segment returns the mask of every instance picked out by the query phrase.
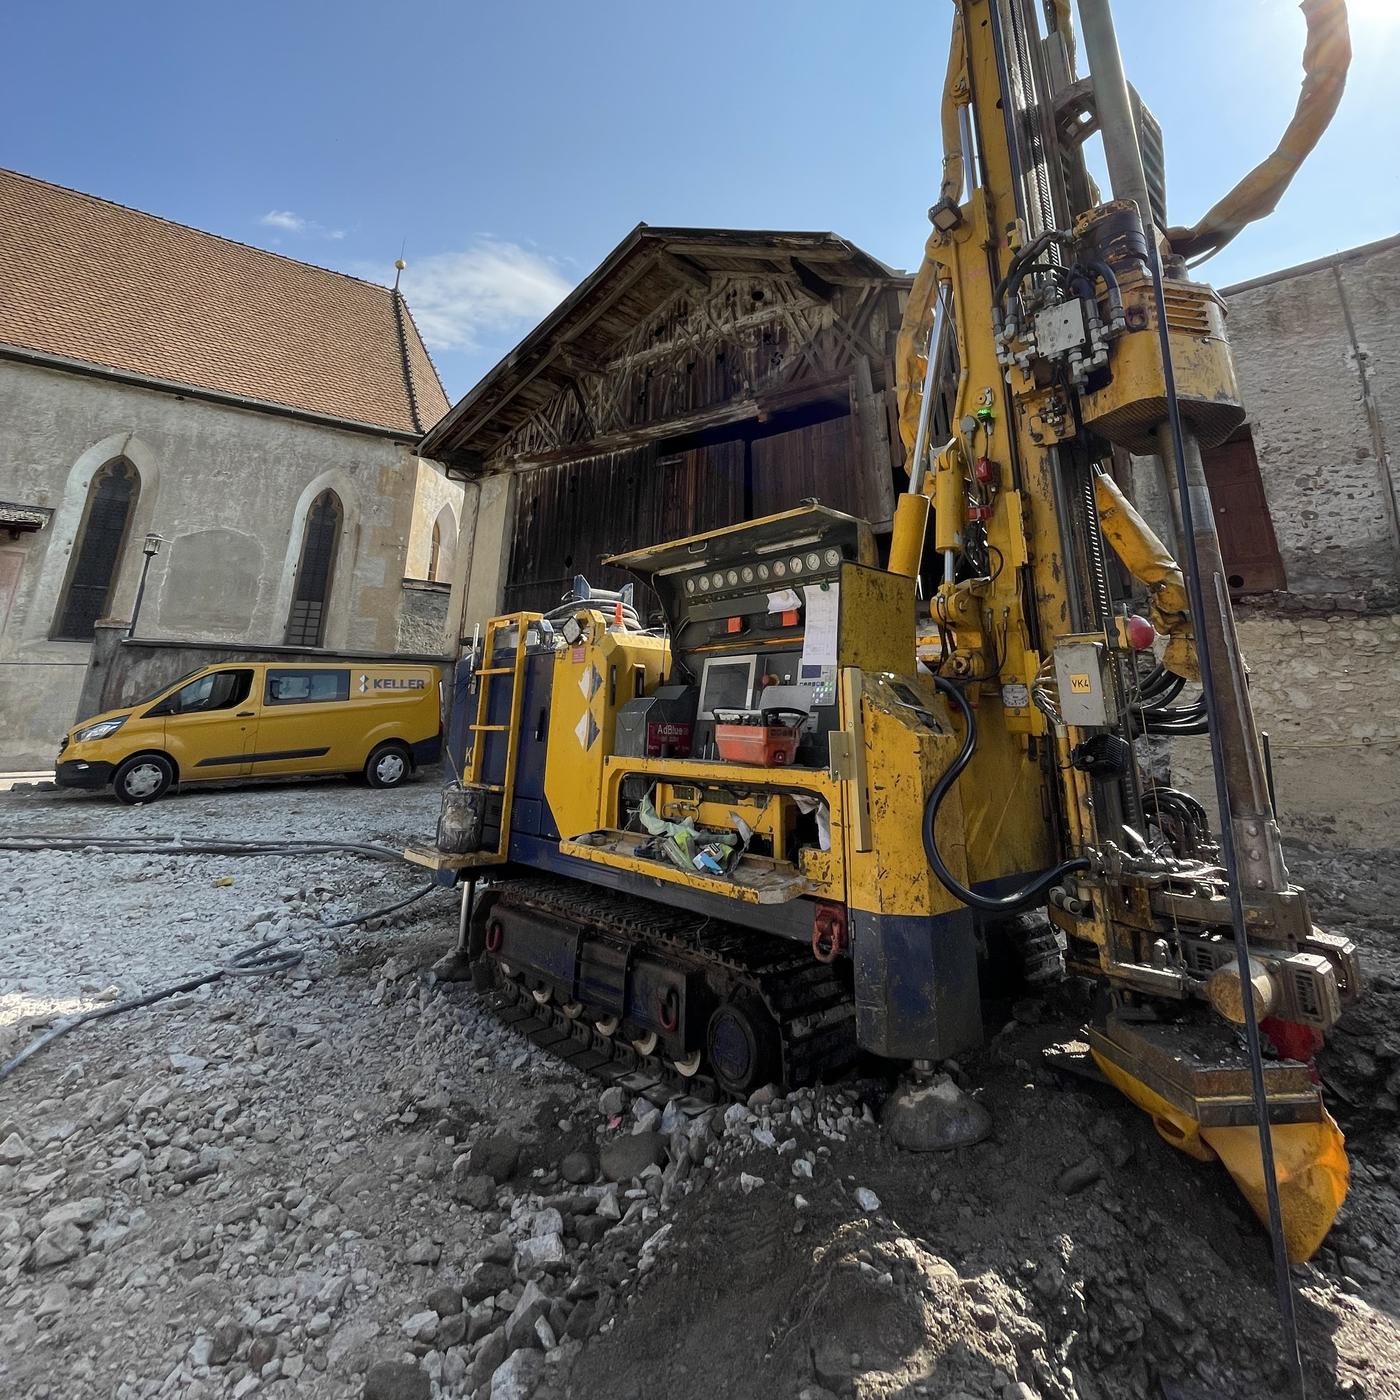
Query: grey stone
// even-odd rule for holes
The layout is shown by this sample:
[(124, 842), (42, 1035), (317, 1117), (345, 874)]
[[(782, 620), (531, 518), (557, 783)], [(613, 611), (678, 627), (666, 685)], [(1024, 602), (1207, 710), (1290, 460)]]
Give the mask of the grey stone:
[(105, 1203), (100, 1197), (89, 1197), (55, 1206), (45, 1213), (41, 1220), (41, 1228), (49, 1229), (66, 1224), (89, 1226), (95, 1223), (105, 1211)]
[(1091, 1155), (1074, 1164), (1062, 1172), (1057, 1179), (1057, 1187), (1066, 1194), (1076, 1194), (1100, 1179), (1101, 1173), (1101, 1166), (1097, 1158)]
[(418, 1365), (395, 1361), (385, 1361), (373, 1365), (366, 1374), (363, 1400), (430, 1400), (431, 1388), (429, 1377)]
[(551, 1235), (563, 1233), (564, 1223), (561, 1212), (556, 1207), (546, 1207), (534, 1212), (530, 1224), (530, 1236), (537, 1239)]
[(473, 1308), (467, 1318), (465, 1339), (468, 1344), (474, 1344), (493, 1331), (494, 1307), (487, 1303)]
[(560, 1164), (560, 1171), (565, 1181), (578, 1186), (592, 1182), (596, 1174), (596, 1169), (593, 1159), (589, 1154), (580, 1151), (570, 1153), (563, 1158)]
[(544, 1369), (544, 1358), (540, 1352), (521, 1349), (509, 1356), (494, 1372), (491, 1379), (490, 1400), (529, 1400), (540, 1380)]
[(469, 1159), (472, 1170), (484, 1174), (497, 1183), (507, 1181), (514, 1173), (519, 1162), (520, 1144), (508, 1134), (497, 1134), (477, 1141), (470, 1150)]
[(436, 1263), (441, 1255), (441, 1249), (439, 1245), (427, 1237), (423, 1237), (410, 1244), (405, 1253), (404, 1257), (407, 1263), (428, 1265)]
[(854, 1198), (857, 1205), (863, 1212), (871, 1213), (880, 1210), (882, 1203), (879, 1197), (874, 1191), (864, 1187), (855, 1189)]
[(262, 1336), (254, 1339), (249, 1348), (248, 1355), (248, 1363), (251, 1369), (255, 1372), (261, 1371), (276, 1355), (278, 1347), (276, 1339), (270, 1336)]
[(642, 1132), (613, 1138), (600, 1151), (600, 1164), (603, 1175), (610, 1181), (625, 1181), (640, 1176), (647, 1167), (664, 1164), (666, 1153), (666, 1139), (656, 1132)]
[(441, 1318), (461, 1314), (463, 1306), (461, 1293), (455, 1286), (445, 1285), (432, 1290), (427, 1297), (427, 1303)]
[(508, 1287), (513, 1280), (509, 1268), (496, 1263), (482, 1262), (474, 1266), (469, 1272), (463, 1286), (464, 1297), (471, 1302), (477, 1302)]
[(503, 1231), (490, 1237), (481, 1253), (481, 1259), (486, 1262), (500, 1264), (510, 1264), (514, 1255), (514, 1245), (509, 1234)]
[(431, 1341), (436, 1337), (439, 1326), (439, 1318), (437, 1313), (430, 1308), (413, 1314), (403, 1320), (401, 1325), (403, 1333), (412, 1341)]
[(494, 1203), (496, 1192), (496, 1184), (491, 1177), (483, 1173), (470, 1172), (459, 1175), (454, 1175), (450, 1184), (450, 1191), (454, 1198), (461, 1201), (477, 1210), (487, 1210)]
[(941, 1151), (974, 1144), (989, 1136), (993, 1121), (985, 1108), (960, 1090), (950, 1077), (942, 1075), (927, 1083), (906, 1085), (889, 1097), (881, 1111), (880, 1122), (896, 1146), (913, 1151)]
[(567, 1257), (562, 1238), (557, 1232), (520, 1241), (516, 1244), (515, 1263), (517, 1273), (522, 1277), (530, 1277), (546, 1270), (561, 1267), (566, 1261)]
[(626, 1111), (628, 1103), (627, 1091), (616, 1084), (603, 1091), (599, 1099), (599, 1108), (601, 1113), (608, 1117), (619, 1116)]
[(17, 1132), (11, 1132), (0, 1144), (0, 1165), (17, 1165), (32, 1155), (32, 1150)]
[(815, 1377), (820, 1384), (833, 1391), (841, 1392), (848, 1388), (853, 1378), (853, 1370), (849, 1348), (834, 1337), (826, 1336), (818, 1343), (813, 1357)]
[(549, 1295), (532, 1279), (527, 1284), (504, 1326), (504, 1338), (509, 1351), (532, 1344), (534, 1322), (547, 1312), (551, 1300)]
[(49, 1285), (43, 1292), (33, 1312), (33, 1316), (38, 1319), (61, 1316), (67, 1311), (70, 1299), (69, 1289), (63, 1284), (55, 1282)]
[(84, 1252), (85, 1244), (81, 1230), (74, 1224), (66, 1223), (42, 1231), (34, 1242), (33, 1265), (38, 1269), (52, 1267), (70, 1260)]
[(435, 1340), (437, 1350), (444, 1351), (458, 1346), (467, 1338), (468, 1318), (464, 1313), (459, 1312), (442, 1317)]
[(504, 1326), (500, 1326), (487, 1335), (468, 1369), (465, 1385), (466, 1392), (473, 1395), (488, 1385), (495, 1371), (506, 1358), (508, 1349)]
[(219, 1366), (227, 1364), (234, 1356), (243, 1338), (244, 1330), (237, 1322), (227, 1322), (215, 1327), (212, 1334), (209, 1364)]

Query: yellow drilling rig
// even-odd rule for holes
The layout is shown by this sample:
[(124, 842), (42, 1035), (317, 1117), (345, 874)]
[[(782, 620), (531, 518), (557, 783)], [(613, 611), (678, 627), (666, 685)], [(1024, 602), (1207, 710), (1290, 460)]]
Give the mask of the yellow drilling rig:
[[(1323, 1036), (1361, 989), (1353, 944), (1317, 928), (1286, 870), (1200, 455), (1244, 421), (1218, 296), (1185, 270), (1270, 209), (1336, 108), (1350, 52), (1341, 0), (1308, 0), (1304, 95), (1280, 148), (1191, 230), (1167, 225), (1160, 129), (1124, 76), (1107, 0), (1080, 0), (1077, 36), (1066, 0), (957, 0), (943, 103), (944, 177), (898, 344), (900, 410), (910, 476), (883, 556), (869, 524), (816, 504), (611, 558), (659, 600), (660, 626), (623, 592), (580, 591), (554, 611), (495, 617), (469, 659), (471, 700), (436, 848), (410, 854), (463, 886), (462, 955), (511, 1017), (529, 1020), (579, 1063), (740, 1095), (771, 1079), (800, 1083), (847, 1068), (859, 1051), (924, 1069), (979, 1042), (979, 963), (1008, 945), (992, 935), (1014, 917), (1041, 910), (1040, 949), (1099, 987), (1088, 1037), (1097, 1066), (1183, 1152), (1222, 1163), (1295, 1260), (1308, 1257), (1325, 1235), (1346, 1193), (1347, 1159), (1310, 1064)], [(1216, 790), (1196, 798), (1152, 776), (1143, 745), (1193, 734), (1212, 748)], [(1154, 535), (1125, 491), (1128, 456), (1157, 459), (1172, 519)], [(1100, 140), (1112, 197), (1101, 198), (1084, 154)]]

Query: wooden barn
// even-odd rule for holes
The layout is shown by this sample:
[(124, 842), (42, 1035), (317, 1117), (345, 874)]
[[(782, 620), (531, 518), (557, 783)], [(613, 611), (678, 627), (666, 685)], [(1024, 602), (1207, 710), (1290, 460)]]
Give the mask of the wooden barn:
[(576, 574), (609, 588), (627, 581), (599, 562), (611, 554), (794, 507), (809, 497), (864, 518), (886, 532), (903, 475), (894, 397), (893, 350), (909, 280), (834, 234), (648, 227), (642, 223), (554, 311), (427, 433), (418, 450), (479, 487), (477, 535), (466, 570), (468, 624), (502, 610), (547, 609), (562, 599)]

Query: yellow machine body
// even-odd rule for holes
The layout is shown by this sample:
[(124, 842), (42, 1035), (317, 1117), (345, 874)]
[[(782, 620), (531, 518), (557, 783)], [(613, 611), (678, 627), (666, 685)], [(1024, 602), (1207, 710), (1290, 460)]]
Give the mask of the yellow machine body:
[[(1114, 448), (1173, 456), (1190, 486), (1189, 451), (1223, 440), (1243, 419), (1218, 295), (1157, 262), (1161, 238), (1147, 195), (1101, 203), (1083, 164), (1068, 5), (1050, 7), (1045, 42), (1072, 102), (1056, 115), (1060, 157), (1028, 173), (1020, 142), (1033, 115), (1011, 109), (1044, 76), (1028, 69), (1008, 87), (995, 0), (957, 0), (943, 116), (945, 177), (896, 347), (900, 424), (910, 477), (883, 557), (868, 524), (815, 504), (605, 560), (652, 591), (654, 610), (578, 598), (550, 612), (493, 619), (476, 662), (476, 718), (461, 769), (481, 828), (452, 868), (496, 867), (600, 886), (626, 905), (626, 919), (533, 884), (513, 898), (509, 884), (472, 929), (474, 956), (494, 955), (500, 977), (691, 1076), (703, 1063), (727, 1091), (746, 1094), (760, 1073), (812, 1077), (855, 1047), (900, 1060), (938, 1060), (979, 1040), (978, 937), (1002, 916), (1041, 904), (1066, 945), (1069, 969), (1099, 982), (1111, 1011), (1087, 1030), (1097, 1065), (1185, 1153), (1222, 1162), (1257, 1211), (1265, 1201), (1256, 1106), (1234, 1027), (1217, 1017), (1234, 955), (1229, 877), (1201, 803), (1140, 771), (1137, 737), (1201, 734), (1205, 704), (1172, 706), (1203, 655), (1221, 665), (1223, 774), (1244, 882), (1251, 985), (1283, 1048), (1313, 1045), (1360, 990), (1354, 947), (1312, 928), (1305, 895), (1286, 879), (1223, 581), (1193, 615), (1183, 569), (1108, 474)], [(1305, 1259), (1324, 1237), (1347, 1191), (1344, 1145), (1305, 1063), (1282, 1056), (1263, 1074), (1290, 1255)], [(1134, 655), (1132, 607), (1144, 608), (1166, 640), (1162, 665)], [(1133, 598), (1109, 575), (1108, 549), (1147, 592)], [(929, 443), (932, 401), (938, 393), (952, 438)], [(805, 967), (779, 950), (808, 942), (815, 962)], [(1192, 548), (1211, 543), (1208, 508)]]

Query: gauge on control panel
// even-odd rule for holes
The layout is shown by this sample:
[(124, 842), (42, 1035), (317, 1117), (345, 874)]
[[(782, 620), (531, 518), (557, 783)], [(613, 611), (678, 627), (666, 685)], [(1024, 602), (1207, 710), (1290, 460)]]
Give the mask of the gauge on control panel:
[(710, 576), (704, 574), (699, 581), (699, 587), (702, 592), (707, 592), (712, 588)]
[(822, 558), (818, 553), (814, 551), (806, 556), (806, 566), (808, 570), (815, 571), (821, 568)]
[(788, 562), (788, 566), (792, 574), (799, 574), (803, 572), (804, 565), (801, 556), (795, 556)]
[(739, 579), (739, 575), (737, 570), (731, 569), (726, 573), (726, 581), (729, 586), (737, 586)]
[(824, 558), (826, 565), (833, 568), (839, 565), (842, 557), (839, 549), (832, 547), (825, 550)]
[(779, 578), (785, 577), (787, 572), (787, 567), (784, 561), (780, 560), (775, 560), (772, 568), (773, 576)]
[(741, 571), (741, 577), (743, 582), (747, 584), (753, 582), (755, 578), (754, 570), (752, 566), (744, 566)]
[(758, 576), (761, 581), (767, 581), (771, 575), (768, 564), (760, 564), (758, 567)]
[(693, 595), (696, 591), (697, 585), (695, 578), (691, 577), (686, 580), (686, 592)]
[(713, 586), (716, 590), (721, 589), (724, 585), (724, 575), (717, 571), (711, 577)]

